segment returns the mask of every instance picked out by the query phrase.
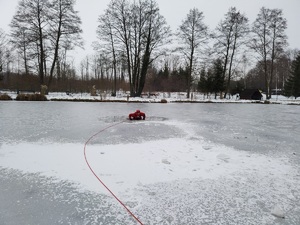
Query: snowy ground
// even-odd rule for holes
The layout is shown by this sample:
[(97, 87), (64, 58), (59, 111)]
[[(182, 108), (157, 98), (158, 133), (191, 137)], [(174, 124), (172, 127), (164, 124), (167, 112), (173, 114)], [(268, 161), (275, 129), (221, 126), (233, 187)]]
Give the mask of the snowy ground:
[[(1, 125), (0, 146), (0, 224), (138, 224), (107, 191), (90, 171), (84, 159), (84, 146), (88, 139), (93, 136), (86, 146), (87, 159), (95, 172), (105, 183), (132, 211), (144, 224), (170, 224), (174, 225), (191, 224), (300, 224), (300, 170), (299, 166), (300, 144), (298, 136), (300, 129), (298, 125), (300, 121), (298, 106), (279, 105), (185, 104), (151, 104), (44, 102), (14, 102), (0, 102)], [(128, 121), (125, 115), (138, 108), (147, 113), (146, 121)], [(274, 217), (274, 211), (276, 215), (283, 213), (286, 219)], [(112, 125), (115, 125), (102, 132), (98, 132)]]
[[(180, 92), (166, 92), (150, 93), (154, 95), (147, 96), (147, 93), (141, 97), (130, 98), (126, 96), (130, 94), (119, 90), (116, 97), (112, 97), (109, 93), (98, 93), (97, 96), (91, 96), (90, 93), (75, 93), (55, 92), (50, 92), (47, 96), (47, 100), (97, 100), (118, 101), (141, 102), (147, 103), (148, 102), (161, 102), (162, 98), (168, 102), (182, 102), (186, 101), (197, 102), (227, 103), (252, 103), (258, 101), (252, 100), (243, 100), (239, 99), (236, 95), (230, 96), (226, 99), (220, 99), (219, 95), (215, 100), (214, 95), (208, 96), (204, 96), (202, 93), (194, 92), (191, 93), (191, 98), (187, 99), (186, 97), (186, 93)], [(280, 95), (272, 95), (272, 97), (269, 101), (270, 103), (279, 104), (287, 104), (300, 105), (300, 100), (299, 98), (295, 100), (293, 97), (288, 98), (284, 96)], [(0, 94), (6, 93), (14, 99), (17, 97), (16, 92), (13, 92), (0, 90)], [(262, 103), (266, 98), (264, 94), (263, 94)]]

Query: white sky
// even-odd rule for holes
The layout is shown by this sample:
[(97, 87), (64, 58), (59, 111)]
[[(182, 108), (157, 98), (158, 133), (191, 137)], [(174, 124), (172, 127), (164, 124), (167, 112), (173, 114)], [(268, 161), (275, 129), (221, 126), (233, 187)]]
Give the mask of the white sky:
[[(299, 11), (300, 7), (300, 0), (156, 0), (160, 8), (161, 14), (166, 18), (167, 22), (171, 27), (174, 32), (191, 8), (195, 7), (204, 13), (205, 18), (204, 21), (213, 30), (227, 12), (230, 7), (234, 6), (243, 13), (247, 15), (251, 23), (255, 20), (260, 8), (264, 6), (268, 8), (278, 8), (283, 10), (284, 16), (288, 21), (288, 27), (287, 31), (289, 46), (291, 48), (296, 48), (300, 49), (300, 28), (299, 30), (300, 15)], [(110, 0), (77, 0), (76, 8), (79, 12), (82, 20), (83, 38), (85, 41), (85, 51), (78, 51), (77, 54), (80, 58), (84, 58), (88, 54), (92, 54), (92, 50), (91, 46), (92, 42), (96, 40), (96, 29), (98, 16), (104, 12)], [(9, 24), (15, 12), (18, 0), (0, 0), (0, 28), (4, 29), (8, 34), (9, 31)]]

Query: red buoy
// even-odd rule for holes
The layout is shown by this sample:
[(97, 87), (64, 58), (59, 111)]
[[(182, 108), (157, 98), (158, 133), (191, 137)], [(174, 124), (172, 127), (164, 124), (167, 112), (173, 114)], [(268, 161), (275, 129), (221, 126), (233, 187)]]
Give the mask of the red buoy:
[(129, 114), (129, 119), (132, 120), (145, 120), (146, 116), (145, 113), (140, 111), (141, 110), (136, 110), (136, 112), (132, 113)]

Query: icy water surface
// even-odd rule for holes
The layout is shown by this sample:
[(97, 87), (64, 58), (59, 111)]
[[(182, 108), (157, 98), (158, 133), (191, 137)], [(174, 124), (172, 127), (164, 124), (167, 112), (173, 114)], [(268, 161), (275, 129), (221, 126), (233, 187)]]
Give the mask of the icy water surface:
[[(111, 128), (108, 132), (103, 132), (100, 137), (94, 139), (90, 144), (125, 144), (134, 143), (141, 144), (146, 142), (181, 138), (189, 142), (200, 141), (206, 145), (201, 147), (207, 152), (216, 145), (229, 147), (249, 155), (256, 154), (271, 158), (280, 158), (282, 164), (269, 171), (266, 165), (262, 165), (263, 170), (255, 167), (248, 171), (243, 169), (228, 176), (221, 176), (218, 180), (197, 178), (155, 183), (149, 185), (141, 184), (129, 194), (123, 193), (124, 200), (142, 219), (145, 224), (169, 224), (176, 225), (189, 224), (193, 225), (210, 224), (300, 224), (300, 173), (299, 169), (300, 161), (300, 108), (296, 106), (251, 104), (152, 104), (98, 103), (46, 102), (0, 102), (0, 158), (5, 157), (3, 145), (12, 145), (25, 143), (36, 144), (74, 144), (83, 145), (90, 136), (111, 124), (124, 121), (120, 126)], [(38, 173), (27, 173), (0, 165), (0, 225), (29, 224), (136, 224), (110, 196), (82, 190), (69, 181), (59, 181), (44, 176)], [(127, 115), (137, 109), (146, 112), (147, 118), (140, 126), (136, 126), (137, 121), (127, 121)], [(282, 219), (272, 216), (270, 210), (278, 204), (285, 208), (286, 218)], [(218, 154), (218, 159), (223, 163), (230, 163), (227, 155)], [(287, 169), (291, 166), (293, 173), (287, 173), (280, 168), (286, 165)], [(163, 163), (171, 163), (166, 159)], [(285, 181), (277, 181), (278, 177)]]

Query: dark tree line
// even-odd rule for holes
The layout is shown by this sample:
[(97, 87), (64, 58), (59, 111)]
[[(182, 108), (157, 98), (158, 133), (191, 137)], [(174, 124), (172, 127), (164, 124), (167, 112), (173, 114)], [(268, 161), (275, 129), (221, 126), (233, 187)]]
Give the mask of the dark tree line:
[(211, 93), (214, 93), (216, 99), (218, 93), (220, 93), (224, 92), (225, 88), (225, 84), (224, 69), (223, 65), (222, 60), (218, 59), (216, 59), (211, 67), (206, 70), (202, 69), (201, 73), (200, 80), (198, 83), (198, 90), (208, 95)]
[(148, 92), (158, 91), (167, 92), (185, 92), (187, 89), (188, 84), (187, 78), (189, 75), (189, 70), (186, 68), (178, 67), (180, 68), (175, 68), (171, 69), (168, 65), (169, 64), (165, 64), (165, 65), (162, 69), (158, 70), (154, 68), (150, 68), (149, 72), (149, 76), (146, 83), (145, 87), (145, 91)]
[(290, 74), (291, 74), (288, 78), (284, 87), (285, 95), (289, 97), (292, 96), (296, 99), (296, 98), (300, 96), (300, 52), (299, 52), (297, 57), (296, 58), (292, 63)]

